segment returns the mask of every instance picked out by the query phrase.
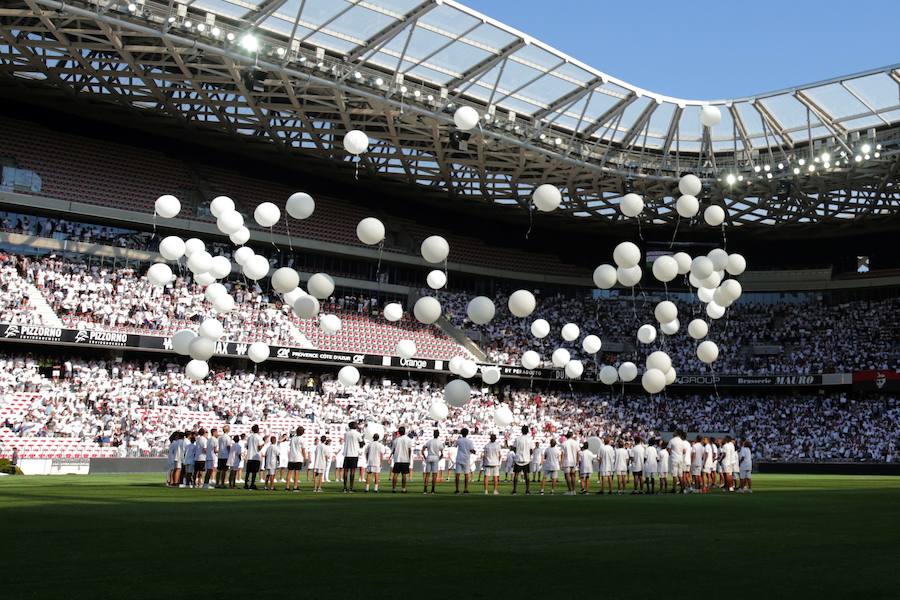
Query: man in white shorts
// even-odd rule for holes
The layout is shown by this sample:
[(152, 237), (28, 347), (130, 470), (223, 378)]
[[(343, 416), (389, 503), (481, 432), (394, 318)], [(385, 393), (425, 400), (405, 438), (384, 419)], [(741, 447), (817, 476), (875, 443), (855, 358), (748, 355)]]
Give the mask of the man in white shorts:
[(589, 448), (589, 444), (584, 442), (578, 456), (580, 483), (580, 493), (584, 495), (588, 494), (590, 481), (593, 471), (594, 454)]
[(241, 464), (243, 451), (243, 443), (238, 435), (234, 435), (229, 448), (229, 452), (227, 462), (228, 470), (228, 489), (236, 489), (237, 475)]
[(725, 482), (725, 490), (728, 492), (734, 492), (734, 482), (733, 475), (734, 463), (737, 462), (735, 447), (731, 437), (726, 435), (722, 449), (722, 466)]
[(350, 422), (344, 437), (344, 442), (342, 452), (344, 457), (342, 467), (343, 492), (353, 493), (357, 470), (359, 454), (364, 445), (362, 436), (358, 430), (357, 422)]
[(560, 467), (561, 449), (557, 446), (557, 442), (555, 438), (551, 438), (548, 448), (544, 449), (543, 464), (543, 474), (540, 492), (543, 496), (545, 483), (549, 479), (551, 483), (550, 495), (554, 494), (556, 485), (558, 480), (558, 474)]
[(394, 439), (391, 446), (391, 450), (392, 458), (394, 463), (392, 469), (392, 493), (396, 493), (397, 476), (401, 475), (401, 493), (407, 493), (407, 482), (409, 475), (412, 456), (412, 441), (406, 434), (406, 427), (401, 425), (398, 429), (398, 435)]
[(216, 488), (221, 489), (226, 488), (226, 482), (229, 470), (229, 460), (230, 452), (233, 441), (230, 435), (230, 426), (226, 424), (223, 428), (222, 433), (218, 439), (218, 461), (216, 475)]
[(535, 441), (535, 446), (532, 455), (532, 459), (530, 467), (530, 470), (533, 482), (537, 482), (540, 478), (541, 469), (541, 465), (544, 453), (540, 446), (539, 442)]
[(488, 495), (489, 482), (493, 482), (493, 495), (499, 495), (499, 476), (500, 454), (500, 447), (497, 441), (497, 435), (491, 434), (488, 443), (484, 446), (482, 454), (482, 462), (484, 473), (484, 494)]
[(291, 490), (294, 492), (300, 492), (299, 483), (300, 474), (303, 469), (303, 464), (309, 460), (308, 454), (303, 441), (303, 437), (305, 430), (302, 426), (298, 426), (289, 440), (287, 471), (285, 486), (285, 491)]
[(749, 440), (744, 439), (741, 445), (741, 449), (739, 454), (740, 480), (740, 493), (752, 493), (752, 460), (751, 445)]
[(218, 429), (212, 428), (208, 439), (205, 464), (206, 468), (203, 485), (205, 489), (211, 489), (210, 480), (214, 482), (217, 472), (216, 454), (218, 447)]
[(580, 449), (580, 444), (574, 438), (574, 434), (571, 430), (566, 433), (566, 439), (563, 444), (562, 453), (562, 466), (566, 480), (568, 490), (566, 495), (576, 495), (576, 489), (578, 485), (577, 462), (578, 453)]
[(619, 438), (615, 452), (615, 457), (614, 470), (617, 480), (617, 495), (623, 495), (627, 486), (626, 483), (628, 468), (629, 453), (625, 446), (624, 440)]
[(314, 475), (314, 493), (321, 493), (324, 474), (330, 463), (330, 450), (328, 444), (328, 440), (326, 435), (321, 435), (318, 443), (315, 447), (311, 464)]
[(514, 469), (516, 460), (515, 453), (514, 449), (509, 449), (506, 455), (505, 466), (505, 480), (509, 480), (509, 475), (514, 473)]
[(370, 478), (374, 479), (374, 493), (379, 493), (379, 480), (385, 448), (380, 441), (380, 435), (376, 433), (372, 435), (372, 441), (366, 447), (364, 453), (366, 464), (366, 482), (365, 491), (370, 492)]
[(526, 490), (525, 494), (530, 496), (530, 488), (529, 469), (532, 459), (531, 455), (534, 450), (534, 442), (527, 425), (521, 426), (521, 433), (514, 442), (515, 454), (514, 474), (512, 494), (516, 494), (519, 474), (523, 476)]
[(683, 446), (684, 441), (680, 435), (680, 431), (676, 431), (672, 438), (668, 442), (667, 448), (669, 455), (669, 471), (671, 474), (673, 482), (673, 488), (670, 493), (676, 493), (678, 485), (682, 484), (683, 462)]
[(460, 477), (462, 474), (464, 478), (464, 493), (469, 494), (468, 486), (470, 475), (470, 462), (475, 452), (473, 443), (468, 437), (469, 430), (464, 427), (460, 433), (460, 437), (455, 441), (455, 447), (457, 448), (455, 470), (455, 495), (460, 493), (459, 487)]
[(643, 494), (643, 474), (645, 454), (645, 448), (639, 435), (634, 437), (634, 444), (630, 451), (631, 465), (631, 469), (633, 480), (633, 486), (632, 495)]
[(655, 494), (655, 480), (658, 469), (658, 453), (656, 440), (651, 439), (645, 449), (643, 475), (643, 479), (646, 493), (651, 494)]
[(426, 443), (422, 449), (422, 453), (424, 461), (424, 481), (423, 494), (428, 492), (429, 478), (431, 482), (431, 493), (434, 494), (436, 482), (440, 468), (440, 463), (444, 450), (444, 443), (439, 439), (440, 433), (436, 428), (433, 432), (433, 438)]
[(667, 491), (669, 470), (669, 451), (668, 451), (665, 440), (660, 439), (658, 442), (658, 470), (660, 486), (660, 493), (664, 493)]
[(606, 437), (602, 449), (602, 453), (600, 465), (600, 474), (601, 482), (599, 494), (603, 494), (604, 484), (605, 481), (608, 495), (613, 495), (613, 476), (615, 460), (615, 448), (610, 437)]
[(708, 493), (710, 488), (714, 486), (714, 461), (712, 447), (709, 437), (704, 437), (703, 442), (704, 447), (702, 476), (703, 486), (703, 492)]
[(691, 465), (691, 473), (693, 489), (701, 493), (703, 489), (702, 480), (702, 472), (704, 461), (704, 448), (702, 438), (698, 433), (692, 446), (691, 456), (692, 460)]
[(198, 431), (195, 440), (194, 480), (192, 485), (199, 488), (202, 484), (202, 479), (205, 474), (206, 468), (206, 456), (209, 443), (205, 428), (201, 427)]

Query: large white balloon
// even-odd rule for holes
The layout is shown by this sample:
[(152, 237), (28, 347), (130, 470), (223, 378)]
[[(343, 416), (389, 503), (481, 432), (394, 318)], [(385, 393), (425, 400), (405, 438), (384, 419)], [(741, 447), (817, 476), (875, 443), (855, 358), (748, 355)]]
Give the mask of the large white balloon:
[(725, 268), (728, 273), (733, 276), (741, 275), (746, 270), (746, 261), (742, 255), (737, 253), (733, 253), (728, 256), (728, 260)]
[(602, 345), (601, 339), (595, 335), (587, 335), (582, 342), (582, 347), (585, 352), (589, 354), (595, 354), (601, 349)]
[(332, 314), (325, 314), (320, 317), (319, 324), (323, 332), (327, 334), (335, 334), (341, 329), (342, 325), (340, 318), (336, 315)]
[(638, 368), (634, 363), (629, 361), (630, 362), (625, 362), (620, 365), (618, 371), (619, 378), (624, 382), (629, 382), (634, 380), (637, 376), (638, 372)]
[(250, 247), (244, 246), (243, 247), (236, 249), (233, 255), (236, 263), (242, 267), (245, 265), (248, 259), (255, 255), (255, 252)]
[(204, 287), (209, 285), (215, 282), (215, 277), (209, 272), (205, 272), (203, 273), (195, 274), (193, 278), (195, 283), (199, 286)]
[(172, 280), (173, 276), (171, 268), (166, 263), (155, 263), (148, 268), (147, 277), (154, 286), (163, 287), (166, 285)]
[(654, 351), (646, 358), (646, 365), (648, 369), (657, 369), (664, 373), (671, 367), (671, 359), (665, 352), (659, 351)]
[(333, 279), (325, 273), (316, 273), (310, 277), (307, 283), (307, 292), (311, 295), (320, 300), (328, 299), (333, 294), (335, 286)]
[(607, 385), (612, 385), (618, 381), (618, 373), (615, 367), (607, 365), (602, 367), (600, 371), (599, 376), (601, 382)]
[(204, 292), (204, 296), (205, 300), (211, 303), (218, 297), (227, 293), (227, 290), (223, 284), (215, 282), (206, 287)]
[(265, 256), (259, 255), (254, 255), (247, 260), (242, 268), (243, 274), (248, 278), (255, 281), (262, 279), (268, 274), (270, 267), (269, 263)]
[(468, 383), (460, 379), (454, 379), (447, 384), (444, 389), (444, 401), (451, 406), (459, 407), (463, 406), (469, 401), (471, 394), (471, 390)]
[(433, 324), (440, 318), (442, 309), (438, 300), (432, 297), (421, 297), (415, 302), (413, 309), (413, 313), (416, 319), (421, 323), (427, 325)]
[(445, 238), (435, 235), (427, 238), (422, 242), (420, 250), (423, 258), (428, 262), (433, 264), (442, 263), (447, 259), (449, 252), (449, 245)]
[(272, 286), (275, 291), (279, 293), (285, 294), (297, 288), (299, 284), (299, 274), (293, 268), (287, 267), (281, 267), (273, 272), (271, 279)]
[(736, 279), (728, 279), (721, 283), (722, 294), (731, 302), (735, 301), (742, 295), (742, 286)]
[(379, 423), (370, 421), (365, 425), (363, 436), (366, 443), (370, 443), (374, 440), (374, 436), (378, 435), (380, 441), (385, 439), (385, 427)]
[(209, 373), (209, 367), (206, 361), (195, 359), (188, 362), (185, 368), (185, 374), (191, 379), (196, 381), (204, 379)]
[(698, 340), (704, 338), (708, 333), (708, 324), (701, 319), (693, 319), (688, 326), (688, 334), (694, 339)]
[(228, 293), (217, 296), (212, 303), (217, 312), (221, 313), (225, 313), (229, 312), (235, 308), (235, 299)]
[(580, 335), (580, 330), (577, 324), (571, 323), (566, 323), (562, 328), (561, 332), (562, 338), (566, 341), (573, 341), (577, 339)]
[(293, 311), (303, 320), (314, 318), (319, 312), (320, 308), (319, 300), (310, 295), (305, 295), (296, 300), (293, 306)]
[(679, 268), (678, 264), (674, 257), (665, 255), (659, 257), (653, 262), (652, 269), (654, 277), (659, 281), (665, 283), (671, 281), (677, 276)]
[(340, 369), (338, 373), (338, 381), (346, 387), (350, 387), (354, 386), (359, 382), (360, 374), (357, 368), (351, 365), (346, 365)]
[(218, 319), (208, 318), (203, 320), (203, 321), (199, 327), (199, 335), (205, 338), (215, 341), (219, 340), (224, 334), (224, 326)]
[(306, 292), (302, 288), (298, 287), (283, 294), (283, 299), (285, 304), (292, 307), (295, 302), (301, 297), (306, 295)]
[(631, 242), (626, 241), (618, 244), (615, 248), (613, 254), (614, 261), (619, 267), (630, 268), (639, 264), (641, 257), (641, 252), (637, 245)]
[(343, 146), (350, 154), (357, 155), (364, 153), (368, 150), (369, 140), (366, 134), (359, 130), (351, 130), (345, 134), (343, 141)]
[(540, 212), (551, 212), (560, 206), (562, 198), (560, 190), (556, 187), (550, 184), (542, 184), (535, 189), (532, 198), (535, 205)]
[(656, 328), (648, 324), (644, 324), (638, 329), (637, 336), (639, 341), (644, 344), (648, 344), (652, 343), (656, 339), (657, 333)]
[(704, 212), (704, 219), (707, 224), (711, 226), (719, 226), (725, 221), (725, 212), (722, 207), (715, 205), (710, 205)]
[(718, 273), (714, 271), (708, 277), (704, 279), (699, 281), (700, 288), (713, 289), (713, 290), (717, 288), (721, 282), (721, 279)]
[(493, 414), (493, 418), (495, 425), (499, 428), (505, 428), (511, 425), (513, 419), (513, 415), (510, 409), (505, 405), (501, 405), (496, 407)]
[(189, 353), (189, 345), (197, 336), (194, 332), (188, 329), (183, 329), (174, 334), (171, 339), (173, 350), (178, 354), (187, 356)]
[(624, 196), (620, 202), (619, 207), (622, 214), (628, 217), (636, 217), (644, 210), (644, 202), (642, 197), (635, 193), (629, 193)]
[(584, 367), (581, 361), (575, 360), (571, 360), (566, 363), (565, 368), (565, 374), (568, 378), (573, 379), (580, 378), (584, 371)]
[(248, 357), (255, 363), (261, 363), (268, 359), (270, 355), (270, 348), (266, 343), (260, 342), (255, 342), (248, 347)]
[(672, 321), (667, 323), (660, 324), (660, 329), (664, 335), (673, 335), (677, 333), (680, 328), (680, 322), (677, 318)]
[(215, 353), (216, 347), (216, 341), (201, 336), (197, 336), (190, 343), (188, 348), (190, 357), (197, 360), (205, 361), (209, 360)]
[(478, 367), (474, 360), (469, 359), (465, 359), (460, 362), (459, 367), (458, 374), (462, 377), (466, 379), (472, 378), (476, 375), (478, 371)]
[(417, 349), (415, 343), (411, 340), (403, 339), (398, 341), (396, 348), (397, 355), (405, 359), (411, 359), (416, 353)]
[(446, 403), (440, 400), (434, 400), (429, 408), (429, 414), (430, 418), (436, 421), (443, 421), (448, 415), (449, 409)]
[(187, 267), (192, 273), (196, 274), (208, 272), (212, 266), (212, 256), (204, 250), (202, 251), (196, 252), (189, 257), (187, 263)]
[(402, 318), (403, 314), (403, 310), (402, 306), (398, 303), (390, 303), (385, 306), (384, 311), (384, 316), (386, 320), (390, 322), (394, 322), (398, 321)]
[(235, 232), (229, 235), (229, 238), (232, 243), (238, 246), (242, 246), (248, 242), (250, 238), (250, 232), (248, 228), (244, 226), (242, 226)]
[(210, 211), (213, 216), (217, 218), (223, 213), (235, 210), (235, 204), (232, 199), (226, 196), (218, 196), (211, 201), (210, 206)]
[(667, 386), (672, 384), (676, 382), (677, 377), (677, 373), (674, 367), (670, 367), (665, 374), (666, 379), (665, 382)]
[(691, 273), (698, 281), (702, 281), (711, 275), (714, 269), (712, 261), (707, 256), (698, 256), (693, 259), (691, 267)]
[(713, 290), (702, 287), (698, 287), (697, 291), (697, 295), (700, 300), (704, 303), (710, 303), (713, 299)]
[(621, 267), (617, 268), (617, 278), (620, 284), (626, 287), (633, 287), (639, 283), (642, 277), (642, 270), (640, 266), (627, 267), (629, 268)]
[(727, 290), (722, 286), (717, 288), (713, 290), (713, 300), (716, 304), (725, 308), (729, 307), (734, 302), (728, 296)]
[(699, 117), (701, 124), (708, 128), (712, 128), (720, 122), (721, 118), (721, 113), (718, 107), (710, 105), (701, 106)]
[(462, 364), (468, 359), (462, 356), (455, 356), (450, 359), (448, 366), (451, 373), (458, 375), (460, 374)]
[(702, 190), (702, 182), (695, 174), (686, 174), (680, 178), (678, 188), (682, 195), (699, 196)]
[(382, 242), (385, 237), (385, 228), (383, 223), (378, 219), (374, 217), (366, 217), (359, 222), (356, 229), (358, 239), (363, 243), (369, 245), (376, 245)]
[(232, 235), (241, 229), (244, 225), (244, 220), (242, 215), (236, 211), (233, 210), (222, 213), (217, 219), (217, 227), (224, 235)]
[(536, 351), (529, 350), (524, 352), (521, 358), (521, 363), (524, 368), (530, 370), (537, 369), (540, 364), (540, 357)]
[(546, 320), (542, 319), (536, 319), (532, 324), (530, 329), (533, 336), (539, 339), (546, 337), (550, 331), (550, 325)]
[(708, 316), (712, 319), (716, 320), (721, 318), (725, 313), (725, 308), (717, 304), (713, 300), (707, 304), (706, 312)]
[(687, 194), (682, 194), (676, 201), (676, 210), (679, 215), (684, 218), (693, 218), (699, 211), (699, 201), (695, 196)]
[(210, 275), (216, 279), (221, 279), (227, 277), (232, 272), (232, 265), (228, 258), (224, 256), (217, 256), (212, 257), (211, 266), (209, 270)]
[(201, 240), (197, 238), (191, 238), (185, 241), (185, 256), (189, 257), (195, 253), (201, 251), (205, 251), (205, 243)]
[(654, 310), (654, 315), (659, 323), (668, 323), (677, 318), (678, 312), (676, 305), (670, 301), (666, 300), (658, 303)]
[(447, 280), (446, 274), (442, 271), (437, 269), (429, 272), (426, 278), (426, 282), (429, 287), (436, 290), (443, 288), (446, 284)]
[(728, 254), (722, 248), (715, 248), (707, 254), (708, 258), (712, 261), (714, 270), (719, 271), (725, 269), (728, 261)]
[(487, 323), (495, 316), (495, 305), (491, 299), (483, 296), (478, 296), (469, 301), (467, 308), (467, 314), (469, 319), (475, 323), (482, 325)]
[(300, 220), (306, 219), (312, 215), (315, 209), (315, 203), (313, 199), (309, 194), (302, 192), (296, 192), (289, 197), (286, 204), (286, 212), (293, 218)]
[(707, 340), (700, 343), (697, 348), (697, 356), (703, 363), (710, 364), (717, 360), (719, 352), (717, 345), (711, 341)]
[(280, 210), (274, 203), (268, 202), (263, 202), (257, 206), (254, 212), (254, 219), (259, 226), (266, 228), (273, 227), (280, 219), (281, 215)]
[(666, 378), (664, 373), (657, 369), (648, 369), (642, 377), (642, 386), (649, 394), (656, 394), (661, 392), (665, 387)]
[(159, 252), (166, 260), (179, 260), (185, 253), (185, 243), (179, 236), (167, 236), (160, 241), (159, 248)]
[(512, 293), (508, 300), (508, 307), (511, 313), (515, 316), (521, 318), (529, 316), (536, 309), (536, 300), (533, 294), (529, 291), (521, 289)]
[(557, 348), (552, 354), (551, 358), (553, 366), (560, 368), (564, 367), (571, 359), (570, 353), (567, 349), (561, 348)]
[(617, 279), (617, 275), (616, 268), (607, 264), (603, 264), (595, 268), (593, 275), (593, 281), (596, 287), (603, 289), (609, 289), (615, 286)]
[(467, 106), (460, 106), (454, 113), (453, 117), (454, 123), (459, 130), (466, 131), (471, 130), (477, 126), (479, 121), (479, 114), (473, 107)]
[(490, 366), (481, 368), (481, 376), (484, 383), (488, 385), (493, 385), (497, 383), (500, 379), (501, 375), (500, 369), (495, 366)]
[(180, 211), (181, 205), (179, 200), (175, 196), (169, 195), (163, 195), (158, 198), (155, 203), (155, 210), (156, 214), (163, 218), (174, 218)]

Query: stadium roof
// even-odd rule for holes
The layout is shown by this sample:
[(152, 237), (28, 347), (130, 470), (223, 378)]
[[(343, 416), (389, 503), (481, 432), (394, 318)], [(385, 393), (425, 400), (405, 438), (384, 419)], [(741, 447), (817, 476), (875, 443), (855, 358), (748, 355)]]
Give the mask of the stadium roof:
[[(87, 95), (136, 110), (169, 116), (185, 125), (263, 140), (281, 150), (352, 162), (340, 144), (345, 131), (359, 127), (373, 142), (359, 167), (366, 173), (393, 176), (448, 196), (526, 207), (534, 186), (552, 182), (564, 191), (563, 213), (617, 221), (619, 197), (631, 190), (644, 194), (648, 219), (659, 224), (675, 220), (676, 181), (683, 172), (694, 172), (706, 180), (705, 200), (726, 206), (729, 224), (814, 223), (896, 213), (900, 203), (897, 168), (900, 143), (900, 64), (747, 98), (702, 101), (662, 96), (611, 77), (526, 35), (450, 0), (199, 0), (175, 1), (15, 0), (0, 10), (0, 67), (5, 75), (66, 89), (71, 97)], [(478, 129), (463, 134), (453, 127), (452, 114), (461, 105), (473, 105), (483, 117)], [(720, 107), (721, 122), (711, 129), (700, 126), (699, 109), (707, 104)]]

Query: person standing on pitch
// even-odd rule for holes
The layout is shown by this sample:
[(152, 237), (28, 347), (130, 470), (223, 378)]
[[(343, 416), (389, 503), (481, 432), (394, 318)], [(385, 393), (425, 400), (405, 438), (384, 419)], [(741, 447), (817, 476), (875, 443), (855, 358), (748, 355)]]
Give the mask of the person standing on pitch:
[(705, 449), (702, 442), (702, 436), (698, 433), (691, 448), (691, 476), (692, 486), (698, 494), (703, 492), (704, 488), (702, 476)]
[(623, 495), (627, 486), (626, 480), (628, 469), (628, 462), (629, 456), (628, 451), (625, 447), (624, 440), (619, 439), (617, 443), (617, 447), (615, 451), (615, 464), (614, 468), (617, 478), (617, 495)]
[(295, 492), (299, 492), (299, 482), (300, 474), (303, 469), (303, 464), (308, 461), (308, 454), (303, 442), (302, 436), (305, 432), (304, 427), (298, 427), (289, 440), (287, 471), (285, 485), (285, 491), (291, 490)]
[(513, 489), (511, 493), (516, 495), (519, 474), (522, 474), (525, 484), (526, 494), (530, 495), (530, 488), (529, 469), (531, 462), (534, 449), (534, 441), (526, 424), (521, 427), (521, 433), (514, 442), (515, 452), (516, 457), (514, 467)]
[(742, 445), (739, 455), (740, 481), (740, 493), (752, 493), (752, 460), (751, 445), (749, 440), (744, 439)]
[(196, 454), (194, 466), (194, 480), (193, 485), (198, 488), (202, 485), (206, 470), (206, 461), (209, 441), (206, 435), (206, 430), (201, 427), (198, 431), (195, 442), (196, 450)]
[(733, 465), (737, 460), (735, 447), (731, 437), (726, 435), (722, 449), (723, 458), (722, 463), (723, 473), (725, 481), (725, 490), (728, 492), (734, 492)]
[(541, 482), (540, 494), (543, 495), (546, 481), (549, 479), (551, 483), (550, 495), (554, 495), (555, 487), (557, 483), (560, 464), (561, 451), (555, 438), (551, 438), (548, 447), (544, 450), (543, 463), (543, 474)]
[(423, 494), (428, 492), (429, 478), (431, 482), (431, 493), (435, 494), (435, 487), (439, 469), (441, 457), (444, 450), (444, 445), (440, 438), (440, 432), (436, 428), (433, 432), (433, 438), (426, 443), (422, 448), (422, 452), (424, 464), (424, 479)]
[(474, 444), (467, 438), (469, 431), (465, 426), (460, 433), (460, 437), (455, 441), (455, 447), (457, 448), (455, 470), (455, 480), (456, 494), (460, 493), (459, 487), (460, 475), (464, 477), (464, 493), (469, 494), (468, 486), (470, 474), (470, 462), (471, 458), (475, 453)]
[(484, 495), (488, 494), (489, 483), (493, 481), (493, 495), (498, 495), (499, 479), (500, 451), (500, 446), (496, 441), (497, 437), (496, 434), (491, 434), (488, 443), (484, 446), (482, 454), (482, 465), (484, 473)]
[(259, 426), (255, 424), (251, 428), (251, 433), (247, 436), (246, 443), (246, 451), (247, 455), (246, 464), (246, 473), (244, 485), (244, 489), (257, 490), (256, 483), (256, 478), (261, 466), (261, 448), (263, 444), (263, 439), (259, 434)]
[(668, 485), (669, 465), (669, 452), (666, 446), (666, 442), (661, 438), (658, 442), (657, 454), (658, 452), (658, 468), (660, 488), (660, 493), (666, 493)]
[(314, 477), (314, 493), (321, 493), (324, 474), (330, 463), (329, 458), (330, 451), (328, 447), (328, 440), (326, 435), (321, 435), (318, 443), (315, 447), (312, 462), (311, 460)]
[(264, 489), (268, 491), (275, 491), (276, 474), (278, 469), (279, 453), (278, 440), (276, 436), (272, 435), (269, 439), (269, 443), (265, 450), (264, 454), (265, 484)]
[(632, 495), (639, 494), (643, 494), (643, 472), (645, 456), (645, 448), (639, 436), (635, 436), (634, 444), (630, 451), (632, 478), (633, 476), (633, 486)]
[(392, 456), (394, 463), (392, 471), (392, 493), (396, 493), (397, 476), (401, 475), (402, 493), (407, 493), (407, 483), (412, 455), (412, 444), (410, 439), (406, 434), (406, 430), (404, 426), (400, 426), (398, 430), (398, 434), (394, 439), (391, 446)]
[(218, 438), (217, 442), (218, 448), (218, 460), (216, 473), (215, 486), (218, 489), (224, 489), (226, 486), (226, 480), (228, 476), (230, 451), (233, 441), (229, 435), (230, 430), (230, 426), (226, 424), (223, 428), (222, 433)]
[(578, 469), (577, 461), (578, 453), (580, 449), (580, 445), (574, 438), (573, 432), (571, 430), (566, 433), (566, 438), (562, 450), (563, 468), (568, 491), (566, 495), (576, 495), (576, 489), (578, 482), (577, 467)]
[(238, 435), (235, 435), (229, 448), (228, 465), (228, 485), (229, 489), (236, 489), (237, 477), (240, 467), (243, 451), (243, 443)]
[(366, 468), (365, 491), (369, 493), (370, 487), (370, 475), (374, 482), (374, 493), (379, 493), (379, 480), (385, 447), (380, 441), (380, 435), (376, 433), (372, 435), (372, 441), (366, 447), (364, 452), (367, 465)]
[[(610, 437), (605, 437), (603, 447), (601, 461), (601, 480), (605, 481), (608, 495), (613, 495), (613, 479), (615, 468), (616, 453), (615, 448)], [(600, 493), (602, 495), (604, 487), (601, 482)]]
[[(672, 438), (670, 438), (667, 448), (670, 461), (669, 470), (671, 474), (673, 484), (671, 493), (677, 493), (677, 486), (683, 482), (682, 476), (683, 470), (683, 452), (682, 445), (683, 441), (680, 435), (680, 431), (676, 430)], [(681, 489), (684, 490), (683, 484)]]
[(212, 428), (210, 434), (207, 445), (206, 458), (206, 470), (204, 478), (204, 489), (210, 489), (210, 480), (215, 482), (217, 474), (216, 454), (218, 447), (218, 432), (217, 428)]
[(643, 479), (647, 494), (655, 494), (655, 480), (658, 469), (658, 459), (657, 444), (655, 439), (651, 439), (645, 449)]
[(356, 422), (349, 422), (348, 429), (344, 437), (342, 473), (343, 487), (343, 492), (354, 492), (354, 486), (360, 449), (364, 446), (363, 438), (358, 431)]
[(530, 467), (532, 482), (539, 482), (541, 477), (542, 463), (544, 453), (538, 441), (535, 441), (535, 446), (532, 455), (532, 459)]

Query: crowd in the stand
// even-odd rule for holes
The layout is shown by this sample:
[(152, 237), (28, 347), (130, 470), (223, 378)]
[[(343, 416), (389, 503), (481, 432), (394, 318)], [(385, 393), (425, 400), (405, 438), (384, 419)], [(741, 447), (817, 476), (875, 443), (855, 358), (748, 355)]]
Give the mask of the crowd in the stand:
[(145, 249), (154, 235), (150, 232), (142, 232), (115, 227), (84, 223), (53, 217), (30, 215), (0, 211), (0, 231), (12, 233), (71, 241), (92, 243), (127, 248)]
[[(29, 356), (13, 355), (0, 359), (0, 428), (16, 437), (67, 437), (120, 447), (122, 455), (144, 455), (164, 452), (172, 431), (196, 431), (200, 426), (260, 424), (266, 436), (289, 434), (287, 422), (306, 423), (312, 434), (332, 434), (350, 420), (381, 423), (388, 432), (405, 425), (415, 440), (425, 442), (435, 424), (427, 413), (433, 401), (443, 397), (443, 385), (430, 379), (395, 381), (363, 379), (358, 387), (346, 388), (331, 379), (293, 371), (234, 371), (219, 367), (202, 383), (188, 381), (180, 365), (154, 362), (86, 361), (72, 358), (51, 367)], [(843, 393), (801, 395), (720, 394), (671, 394), (659, 401), (638, 392), (614, 389), (607, 393), (574, 392), (560, 387), (538, 390), (503, 381), (492, 390), (473, 390), (473, 399), (464, 408), (451, 408), (449, 417), (439, 424), (441, 431), (452, 432), (467, 427), (475, 434), (497, 433), (506, 440), (509, 429), (496, 430), (492, 416), (497, 403), (504, 402), (512, 410), (514, 424), (532, 424), (538, 437), (549, 439), (571, 429), (584, 436), (595, 435), (626, 441), (659, 437), (662, 431), (728, 432), (753, 439), (755, 456), (768, 460), (897, 461), (896, 446), (900, 432), (900, 402), (892, 396), (857, 397)], [(8, 409), (17, 393), (29, 397), (27, 405), (17, 411)]]

